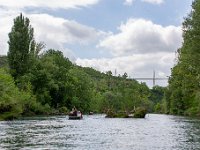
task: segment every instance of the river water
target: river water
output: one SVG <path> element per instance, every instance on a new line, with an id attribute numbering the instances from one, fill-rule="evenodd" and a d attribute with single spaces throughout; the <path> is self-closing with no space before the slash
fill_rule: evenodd
<path id="1" fill-rule="evenodd" d="M 105 118 L 105 115 L 98 115 L 84 116 L 84 120 L 68 120 L 67 116 L 40 117 L 30 118 L 26 118 L 22 120 L 8 121 L 4 121 L 0 122 L 0 149 L 16 149 L 25 150 L 34 149 L 42 150 L 40 149 L 79 150 L 195 150 L 200 149 L 200 119 L 182 117 L 166 115 L 147 114 L 145 119 L 113 119 Z"/>

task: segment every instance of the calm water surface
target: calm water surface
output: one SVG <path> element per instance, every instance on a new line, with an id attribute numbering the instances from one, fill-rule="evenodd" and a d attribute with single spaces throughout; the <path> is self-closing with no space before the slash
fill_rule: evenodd
<path id="1" fill-rule="evenodd" d="M 8 121 L 0 122 L 0 149 L 18 149 L 22 150 L 33 149 L 52 149 L 83 150 L 195 150 L 200 149 L 200 119 L 173 116 L 149 114 L 145 119 L 111 119 L 105 118 L 105 115 L 100 115 L 84 116 L 84 120 L 68 120 L 68 117 L 64 116 L 48 117 L 26 118 L 26 120 Z"/>

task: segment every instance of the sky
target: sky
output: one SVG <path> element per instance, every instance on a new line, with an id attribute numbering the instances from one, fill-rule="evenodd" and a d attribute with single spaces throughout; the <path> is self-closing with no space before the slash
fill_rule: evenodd
<path id="1" fill-rule="evenodd" d="M 35 38 L 37 42 L 45 42 L 47 51 L 50 48 L 62 51 L 65 57 L 68 57 L 72 62 L 84 67 L 91 67 L 102 72 L 112 71 L 115 76 L 122 75 L 126 72 L 130 78 L 146 78 L 153 77 L 153 70 L 156 74 L 156 77 L 165 78 L 171 75 L 171 69 L 176 62 L 176 50 L 181 47 L 182 41 L 182 23 L 187 16 L 191 9 L 192 0 L 0 0 L 0 36 L 0 55 L 6 55 L 8 51 L 8 35 L 13 25 L 13 19 L 17 17 L 20 13 L 29 18 L 34 31 Z M 156 85 L 167 86 L 167 81 L 156 81 Z M 149 87 L 152 87 L 152 81 L 138 81 L 141 82 L 146 82 Z"/>

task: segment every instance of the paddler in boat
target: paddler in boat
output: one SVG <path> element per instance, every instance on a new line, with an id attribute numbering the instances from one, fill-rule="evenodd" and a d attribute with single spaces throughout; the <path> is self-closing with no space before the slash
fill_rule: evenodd
<path id="1" fill-rule="evenodd" d="M 72 112 L 74 116 L 75 115 L 76 117 L 77 113 L 77 110 L 75 106 L 72 108 Z"/>

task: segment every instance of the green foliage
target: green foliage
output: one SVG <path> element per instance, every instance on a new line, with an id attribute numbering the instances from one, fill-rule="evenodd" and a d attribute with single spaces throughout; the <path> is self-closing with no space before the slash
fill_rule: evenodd
<path id="1" fill-rule="evenodd" d="M 0 56 L 0 68 L 4 67 L 8 67 L 8 61 L 6 56 Z"/>
<path id="2" fill-rule="evenodd" d="M 102 94 L 101 93 L 101 92 L 96 91 L 96 90 L 95 88 L 92 92 L 92 97 L 89 104 L 89 110 L 96 113 L 98 112 L 99 113 L 104 112 L 105 108 L 103 106 L 104 103 L 103 100 L 104 99 Z"/>
<path id="3" fill-rule="evenodd" d="M 116 77 L 112 76 L 112 72 L 110 70 L 105 74 L 97 71 L 91 68 L 84 68 L 76 66 L 76 69 L 72 68 L 73 72 L 73 76 L 70 69 L 69 74 L 73 82 L 70 87 L 74 90 L 69 93 L 76 93 L 75 97 L 72 96 L 71 107 L 74 105 L 79 107 L 83 110 L 84 102 L 88 104 L 83 111 L 104 112 L 108 112 L 109 109 L 115 112 L 122 111 L 130 112 L 134 110 L 134 108 L 142 106 L 149 110 L 152 106 L 152 102 L 148 98 L 150 94 L 150 90 L 144 83 L 140 84 L 137 81 L 128 79 L 121 77 Z M 77 91 L 75 87 L 81 85 L 83 92 Z M 77 78 L 78 76 L 82 76 L 78 79 Z M 74 73 L 74 69 L 77 73 Z M 80 73 L 84 71 L 84 74 Z"/>
<path id="4" fill-rule="evenodd" d="M 33 87 L 33 92 L 36 96 L 38 101 L 42 103 L 43 105 L 47 103 L 48 104 L 52 107 L 56 108 L 59 107 L 64 106 L 66 105 L 68 88 L 70 86 L 68 83 L 69 79 L 68 78 L 67 72 L 68 72 L 72 65 L 72 64 L 68 59 L 63 56 L 62 52 L 50 49 L 50 50 L 41 55 L 35 67 L 31 71 L 31 78 L 30 80 Z"/>
<path id="5" fill-rule="evenodd" d="M 64 114 L 68 114 L 69 113 L 69 109 L 68 111 L 67 107 L 63 106 L 59 108 L 59 113 Z"/>
<path id="6" fill-rule="evenodd" d="M 160 103 L 162 99 L 163 99 L 166 87 L 165 89 L 165 87 L 155 86 L 151 89 L 151 93 L 149 99 L 155 104 L 159 103 L 159 101 Z"/>
<path id="7" fill-rule="evenodd" d="M 145 116 L 147 112 L 147 110 L 143 107 L 139 107 L 135 110 L 134 117 L 135 118 L 145 118 Z"/>
<path id="8" fill-rule="evenodd" d="M 182 46 L 178 51 L 178 60 L 177 64 L 172 70 L 171 76 L 169 82 L 169 88 L 167 92 L 166 97 L 167 111 L 174 114 L 185 115 L 196 115 L 200 113 L 199 105 L 198 105 L 200 100 L 198 96 L 197 96 L 200 90 L 200 65 L 199 67 L 200 61 L 199 57 L 200 55 L 200 48 L 199 50 L 200 44 L 199 39 L 200 31 L 200 0 L 195 0 L 192 5 L 192 10 L 190 14 L 188 16 L 183 23 L 183 37 L 184 41 Z"/>
<path id="9" fill-rule="evenodd" d="M 47 105 L 43 106 L 40 103 L 36 102 L 36 100 L 35 96 L 31 94 L 31 90 L 29 89 L 28 89 L 25 91 L 20 91 L 16 86 L 13 79 L 9 73 L 2 69 L 0 69 L 0 96 L 1 94 L 0 101 L 0 120 L 4 120 L 17 118 L 21 116 L 22 115 L 28 115 L 43 114 L 47 114 L 51 111 L 50 110 Z M 29 86 L 31 86 L 30 83 Z"/>
<path id="10" fill-rule="evenodd" d="M 21 101 L 20 97 L 21 95 L 17 87 L 15 86 L 13 78 L 6 72 L 2 69 L 0 69 L 0 104 L 0 120 L 12 119 L 18 117 L 23 111 L 22 104 L 21 106 Z"/>
<path id="11" fill-rule="evenodd" d="M 149 110 L 157 113 L 165 113 L 164 102 L 165 102 L 164 99 L 166 89 L 165 87 L 155 86 L 150 90 L 150 92 L 151 90 L 149 99 L 152 103 L 152 107 L 150 107 L 154 110 Z"/>
<path id="12" fill-rule="evenodd" d="M 119 112 L 121 111 L 117 112 L 111 109 L 110 109 L 108 110 L 107 110 L 106 114 L 106 118 L 129 118 L 128 114 L 125 112 L 121 112 L 123 111 Z"/>
<path id="13" fill-rule="evenodd" d="M 154 108 L 155 112 L 156 112 L 160 113 L 161 111 L 161 104 L 159 103 L 157 103 Z"/>
<path id="14" fill-rule="evenodd" d="M 71 77 L 71 81 L 73 86 L 72 89 L 73 89 L 71 93 L 72 93 L 72 101 L 71 106 L 75 106 L 81 110 L 82 111 L 89 111 L 89 107 L 90 101 L 92 98 L 92 85 L 93 87 L 92 81 L 89 75 L 87 74 L 83 71 L 78 69 L 78 68 L 75 67 L 70 70 L 69 71 L 69 76 Z"/>
<path id="15" fill-rule="evenodd" d="M 12 30 L 9 34 L 9 38 L 8 45 L 9 43 L 8 59 L 10 70 L 12 75 L 16 80 L 19 76 L 23 75 L 28 72 L 28 71 L 31 66 L 31 54 L 34 53 L 35 48 L 35 44 L 33 32 L 33 28 L 30 26 L 30 22 L 28 18 L 25 18 L 21 13 L 20 16 L 16 17 L 14 20 L 14 27 L 13 25 Z"/>
<path id="16" fill-rule="evenodd" d="M 144 83 L 140 84 L 134 80 L 127 79 L 123 77 L 115 77 L 110 75 L 104 77 L 100 80 L 98 80 L 97 85 L 96 89 L 98 92 L 98 99 L 93 101 L 96 103 L 94 104 L 98 104 L 99 108 L 95 107 L 95 109 L 99 110 L 105 112 L 107 115 L 107 117 L 116 116 L 121 117 L 119 116 L 127 117 L 127 116 L 130 112 L 134 111 L 135 108 L 140 107 L 144 107 L 149 110 L 152 105 L 152 101 L 151 103 L 148 98 L 150 94 L 150 90 L 149 89 Z M 118 113 L 120 112 L 126 112 L 124 113 Z"/>
<path id="17" fill-rule="evenodd" d="M 129 75 L 125 72 L 122 76 L 122 78 L 126 79 L 128 76 Z"/>
<path id="18" fill-rule="evenodd" d="M 106 92 L 103 94 L 104 101 L 103 99 L 103 108 L 107 110 L 108 109 L 112 108 L 113 110 L 114 111 L 121 110 L 122 104 L 122 95 L 120 93 L 116 93 L 116 94 L 110 91 Z"/>

